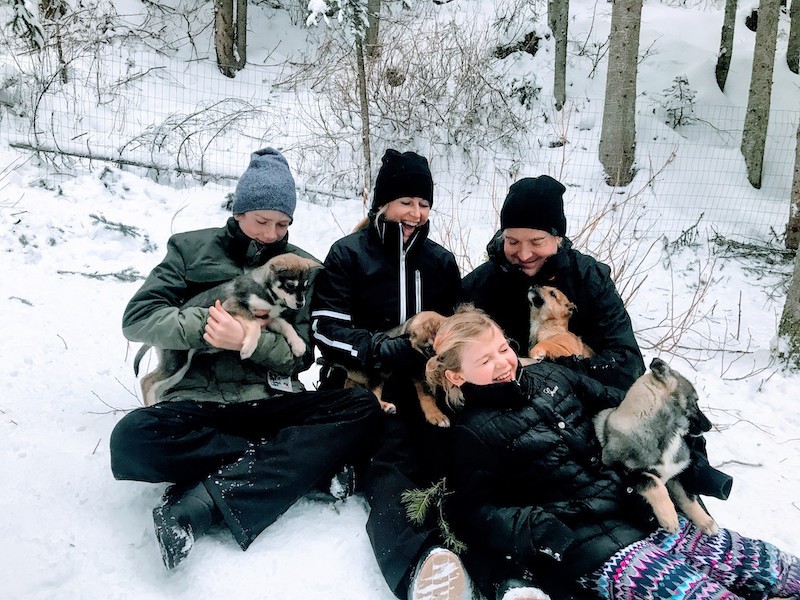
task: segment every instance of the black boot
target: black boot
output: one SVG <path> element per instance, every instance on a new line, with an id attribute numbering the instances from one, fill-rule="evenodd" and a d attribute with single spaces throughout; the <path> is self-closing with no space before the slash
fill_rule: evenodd
<path id="1" fill-rule="evenodd" d="M 173 487 L 165 495 L 166 500 L 163 505 L 155 508 L 153 514 L 156 535 L 165 567 L 169 570 L 174 568 L 188 555 L 196 538 L 201 536 L 215 523 L 221 521 L 221 514 L 203 484 L 199 484 L 181 493 L 177 493 Z"/>

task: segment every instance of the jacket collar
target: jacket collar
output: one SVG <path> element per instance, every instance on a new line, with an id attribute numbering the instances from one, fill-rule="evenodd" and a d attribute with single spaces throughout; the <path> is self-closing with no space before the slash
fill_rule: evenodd
<path id="1" fill-rule="evenodd" d="M 370 233 L 375 235 L 379 242 L 387 252 L 393 255 L 399 256 L 402 248 L 408 253 L 416 252 L 421 247 L 428 236 L 430 227 L 430 220 L 418 227 L 407 242 L 403 243 L 402 238 L 402 224 L 395 222 L 386 220 L 383 216 L 376 216 L 374 212 L 369 212 L 369 219 L 370 222 L 369 227 Z"/>
<path id="2" fill-rule="evenodd" d="M 233 216 L 227 220 L 226 229 L 227 253 L 238 263 L 248 267 L 258 267 L 274 257 L 287 251 L 289 232 L 281 240 L 268 244 L 262 244 L 248 237 L 241 229 L 238 222 Z"/>
<path id="3" fill-rule="evenodd" d="M 498 230 L 488 244 L 486 248 L 489 261 L 496 265 L 503 272 L 513 274 L 526 280 L 529 284 L 535 281 L 546 281 L 550 280 L 567 265 L 569 252 L 573 247 L 570 238 L 564 237 L 561 245 L 556 254 L 547 259 L 537 274 L 532 277 L 526 276 L 517 265 L 511 264 L 506 257 L 503 248 L 503 241 L 502 230 Z"/>
<path id="4" fill-rule="evenodd" d="M 461 387 L 461 391 L 464 397 L 464 409 L 469 410 L 479 408 L 493 409 L 497 410 L 519 408 L 529 403 L 530 381 L 522 368 L 518 367 L 516 378 L 514 381 L 484 385 L 477 385 L 465 382 Z"/>

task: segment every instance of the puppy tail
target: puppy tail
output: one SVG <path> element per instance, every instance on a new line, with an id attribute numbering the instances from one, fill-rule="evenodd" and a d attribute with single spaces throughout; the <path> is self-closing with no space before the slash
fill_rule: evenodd
<path id="1" fill-rule="evenodd" d="M 134 374 L 138 377 L 140 365 L 142 359 L 147 352 L 152 346 L 146 344 L 141 346 L 135 356 L 133 366 L 134 370 Z"/>

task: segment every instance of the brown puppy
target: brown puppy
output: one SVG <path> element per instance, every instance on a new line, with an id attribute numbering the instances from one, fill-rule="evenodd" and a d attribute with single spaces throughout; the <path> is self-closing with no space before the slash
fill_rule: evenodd
<path id="1" fill-rule="evenodd" d="M 431 357 L 433 353 L 432 345 L 436 334 L 445 317 L 434 311 L 422 311 L 409 319 L 404 323 L 388 332 L 389 337 L 398 337 L 407 334 L 412 347 L 426 357 Z M 348 369 L 345 388 L 362 387 L 369 389 L 376 395 L 383 411 L 392 414 L 396 413 L 396 408 L 394 404 L 382 400 L 382 389 L 390 373 L 376 371 L 368 373 L 360 370 Z M 449 427 L 449 419 L 438 407 L 434 396 L 424 378 L 424 372 L 414 376 L 414 383 L 418 399 L 427 423 L 442 427 Z"/>
<path id="2" fill-rule="evenodd" d="M 699 409 L 696 390 L 691 383 L 661 360 L 656 358 L 651 362 L 650 371 L 636 380 L 619 406 L 601 411 L 594 419 L 596 434 L 603 448 L 602 460 L 606 465 L 620 464 L 636 479 L 635 488 L 650 504 L 661 527 L 671 532 L 678 531 L 679 523 L 676 509 L 670 498 L 671 494 L 681 511 L 689 517 L 702 532 L 714 536 L 719 530 L 714 520 L 704 509 L 695 496 L 687 492 L 676 477 L 690 464 L 690 452 L 684 438 L 690 430 L 709 431 L 712 425 Z"/>
<path id="3" fill-rule="evenodd" d="M 187 301 L 182 307 L 207 307 L 220 300 L 224 309 L 243 325 L 245 335 L 240 355 L 243 360 L 249 358 L 255 350 L 261 333 L 261 325 L 254 315 L 254 311 L 267 310 L 272 321 L 267 326 L 270 330 L 284 335 L 294 356 L 302 356 L 306 351 L 306 344 L 289 322 L 280 316 L 284 310 L 297 310 L 304 305 L 306 292 L 310 282 L 310 271 L 323 266 L 313 260 L 288 253 L 274 257 L 261 266 L 228 282 L 201 293 Z M 143 377 L 141 383 L 145 407 L 157 403 L 163 394 L 181 380 L 190 366 L 192 358 L 198 350 L 176 350 L 158 349 L 159 363 L 156 369 Z M 134 373 L 138 375 L 140 360 L 151 346 L 143 344 L 134 360 Z"/>
<path id="4" fill-rule="evenodd" d="M 549 286 L 533 286 L 529 289 L 528 296 L 530 308 L 530 346 L 528 355 L 537 362 L 545 358 L 553 358 L 569 356 L 592 357 L 594 353 L 578 336 L 568 330 L 568 322 L 576 307 L 560 290 Z"/>

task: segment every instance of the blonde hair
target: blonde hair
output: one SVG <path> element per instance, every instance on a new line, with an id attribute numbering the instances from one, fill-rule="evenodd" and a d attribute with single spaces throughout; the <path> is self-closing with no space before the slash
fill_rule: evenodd
<path id="1" fill-rule="evenodd" d="M 445 375 L 446 371 L 460 371 L 463 352 L 464 347 L 482 337 L 493 328 L 502 331 L 498 325 L 484 312 L 470 304 L 466 304 L 459 307 L 454 315 L 446 319 L 439 328 L 433 344 L 435 355 L 426 364 L 426 380 L 433 390 L 444 389 L 446 403 L 454 410 L 463 407 L 464 400 L 460 388 L 448 381 Z"/>

